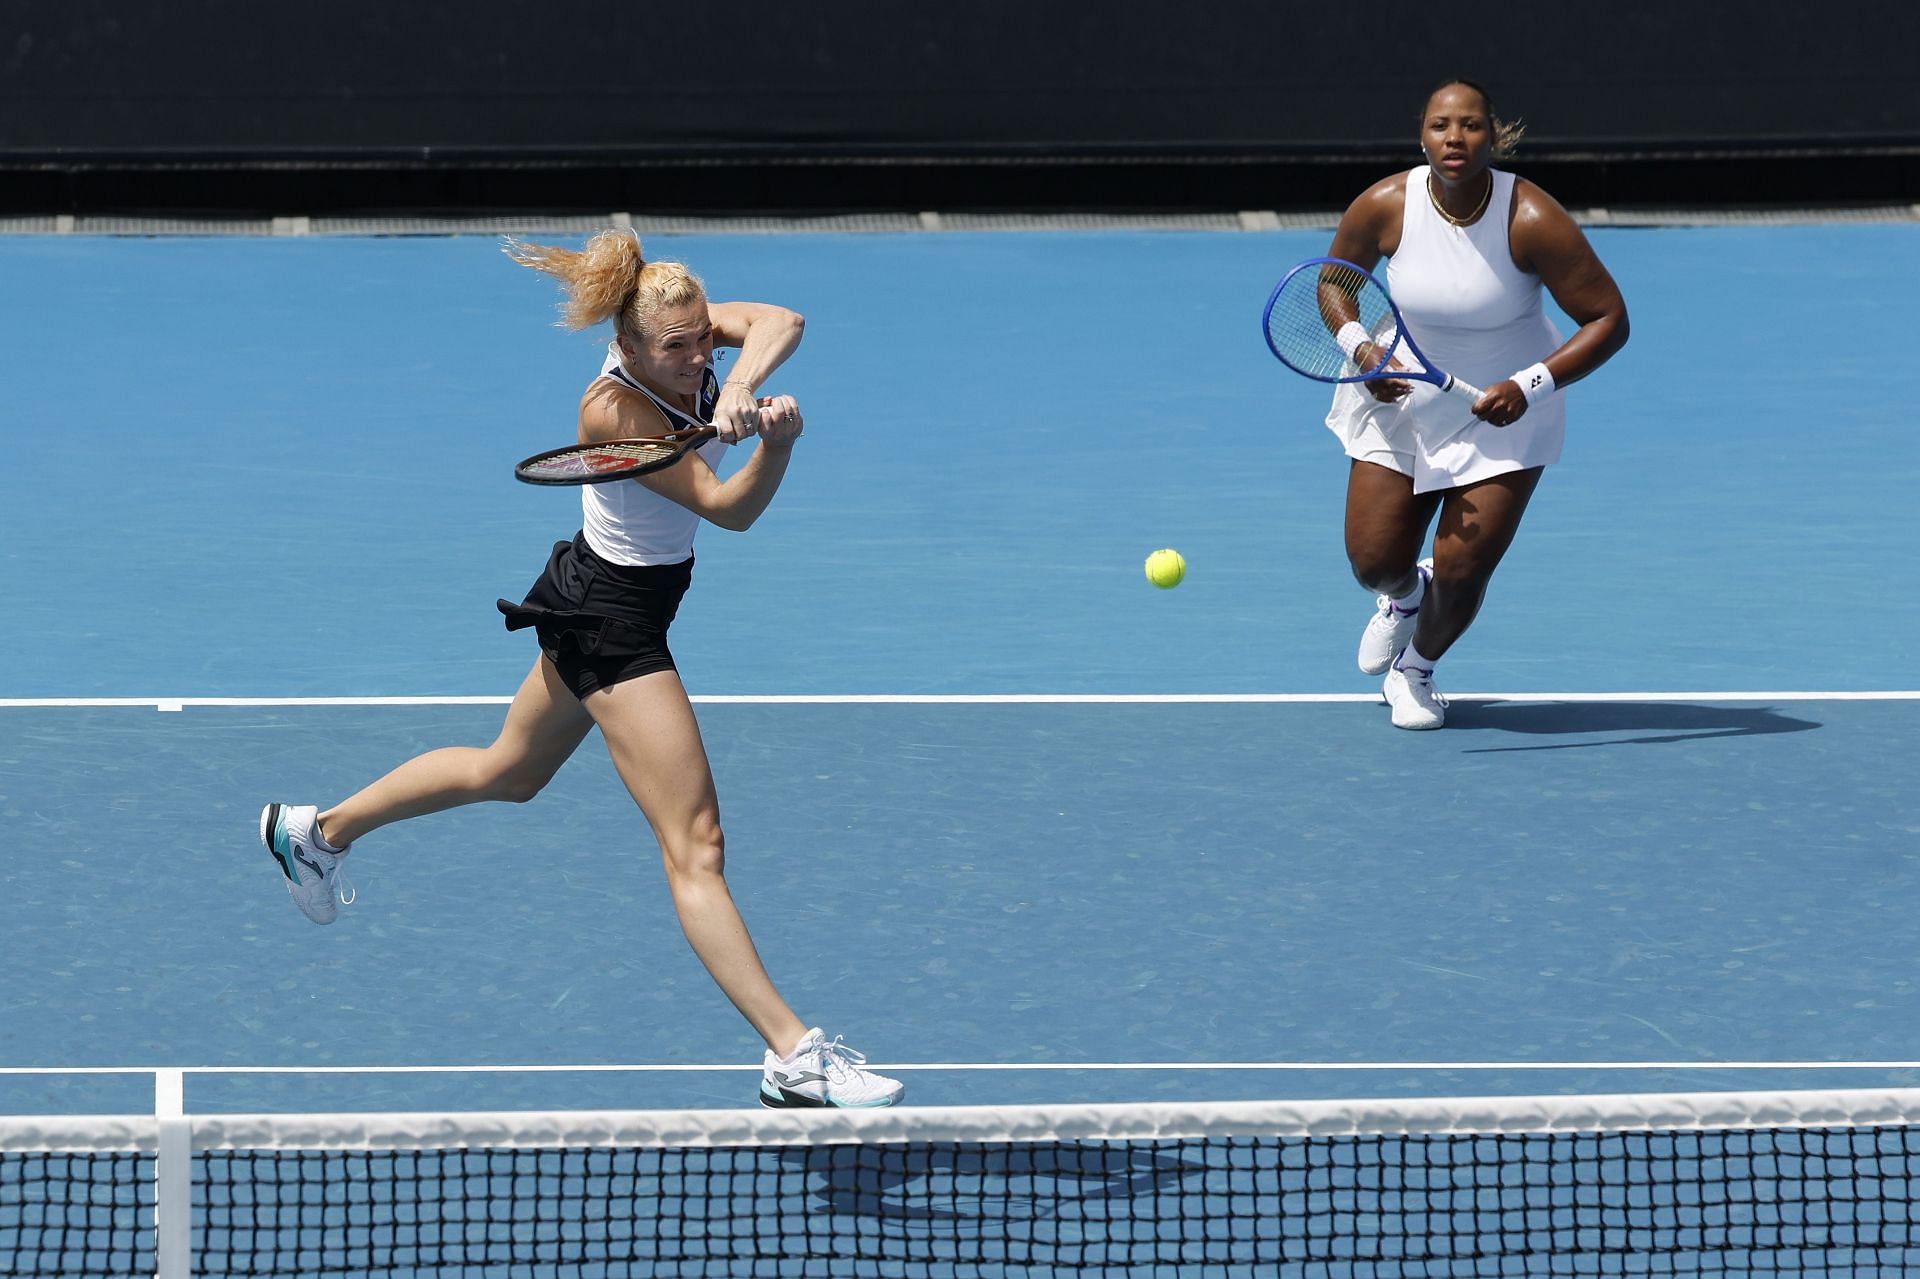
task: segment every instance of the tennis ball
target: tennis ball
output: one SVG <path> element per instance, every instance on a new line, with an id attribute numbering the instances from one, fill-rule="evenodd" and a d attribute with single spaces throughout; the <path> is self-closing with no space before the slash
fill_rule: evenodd
<path id="1" fill-rule="evenodd" d="M 1145 576 L 1154 586 L 1163 589 L 1170 589 L 1179 585 L 1184 578 L 1186 570 L 1184 558 L 1176 550 L 1164 548 L 1152 552 L 1145 560 Z"/>

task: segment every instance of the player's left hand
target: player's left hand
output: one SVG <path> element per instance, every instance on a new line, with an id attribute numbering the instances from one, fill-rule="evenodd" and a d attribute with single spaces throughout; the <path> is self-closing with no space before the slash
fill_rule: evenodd
<path id="1" fill-rule="evenodd" d="M 804 422 L 794 397 L 787 395 L 760 398 L 758 413 L 758 433 L 764 443 L 780 446 L 789 445 L 803 432 Z"/>
<path id="2" fill-rule="evenodd" d="M 1495 426 L 1502 427 L 1510 425 L 1524 415 L 1528 407 L 1527 400 L 1517 383 L 1512 380 L 1506 380 L 1497 383 L 1486 390 L 1471 409 L 1475 416 Z"/>

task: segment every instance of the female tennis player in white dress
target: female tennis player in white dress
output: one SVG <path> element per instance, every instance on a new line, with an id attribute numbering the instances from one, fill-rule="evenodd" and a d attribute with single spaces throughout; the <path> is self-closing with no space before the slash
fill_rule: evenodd
<path id="1" fill-rule="evenodd" d="M 743 531 L 765 510 L 782 481 L 804 420 L 791 396 L 760 397 L 756 389 L 800 344 L 802 317 L 776 305 L 709 301 L 699 281 L 680 263 L 645 261 L 636 235 L 607 230 L 576 251 L 509 242 L 515 261 L 559 278 L 567 291 L 566 323 L 576 329 L 613 321 L 615 338 L 579 406 L 578 440 L 586 444 L 712 422 L 720 437 L 668 469 L 641 478 L 582 488 L 582 531 L 554 547 L 545 571 L 521 602 L 499 601 L 509 629 L 534 628 L 541 651 L 490 747 L 447 747 L 416 757 L 331 809 L 269 803 L 259 829 L 298 907 L 315 923 L 331 923 L 352 893 L 341 872 L 350 844 L 386 824 L 484 800 L 525 802 L 537 795 L 595 726 L 661 849 L 674 906 L 687 940 L 723 992 L 767 1043 L 759 1099 L 773 1107 L 875 1107 L 899 1101 L 902 1085 L 863 1068 L 862 1055 L 801 1022 L 772 985 L 723 878 L 724 846 L 715 785 L 692 708 L 667 646 L 667 631 L 691 580 L 694 534 L 703 521 Z M 728 446 L 758 435 L 758 448 L 725 480 L 714 469 Z M 740 348 L 729 379 L 718 384 L 711 363 L 715 345 Z"/>
<path id="2" fill-rule="evenodd" d="M 1518 139 L 1520 127 L 1496 119 L 1485 88 L 1453 79 L 1431 93 L 1422 116 L 1419 141 L 1427 163 L 1374 184 L 1346 210 L 1327 253 L 1372 270 L 1385 256 L 1387 286 L 1414 340 L 1435 366 L 1487 391 L 1471 408 L 1426 383 L 1395 380 L 1339 384 L 1326 422 L 1350 457 L 1344 540 L 1354 575 L 1378 599 L 1357 653 L 1362 672 L 1385 676 L 1383 691 L 1396 727 L 1427 730 L 1444 724 L 1446 700 L 1434 687 L 1434 667 L 1475 618 L 1491 576 L 1511 543 L 1544 467 L 1559 459 L 1565 431 L 1564 388 L 1595 370 L 1625 344 L 1630 328 L 1621 293 L 1573 219 L 1536 184 L 1491 167 Z M 1542 288 L 1579 327 L 1564 341 L 1543 310 Z M 1437 514 L 1429 560 L 1419 554 Z"/>

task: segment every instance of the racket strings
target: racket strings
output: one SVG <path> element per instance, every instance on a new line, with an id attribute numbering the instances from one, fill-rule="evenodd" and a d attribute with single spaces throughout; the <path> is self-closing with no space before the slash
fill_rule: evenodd
<path id="1" fill-rule="evenodd" d="M 1267 313 L 1267 334 L 1270 346 L 1283 361 L 1309 376 L 1325 379 L 1351 377 L 1378 369 L 1398 341 L 1398 330 L 1394 310 L 1383 289 L 1369 277 L 1347 267 L 1324 263 L 1318 270 L 1297 271 L 1283 283 Z M 1357 367 L 1343 349 L 1337 335 L 1349 321 L 1365 329 L 1373 346 L 1367 370 Z"/>
<path id="2" fill-rule="evenodd" d="M 584 447 L 558 456 L 532 463 L 524 469 L 535 477 L 576 477 L 623 471 L 674 457 L 679 447 L 671 441 L 623 441 Z"/>

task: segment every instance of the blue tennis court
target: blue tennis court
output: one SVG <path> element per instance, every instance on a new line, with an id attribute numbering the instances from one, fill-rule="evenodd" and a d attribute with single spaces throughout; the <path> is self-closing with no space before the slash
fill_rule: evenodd
<path id="1" fill-rule="evenodd" d="M 1568 456 L 1549 472 L 1480 621 L 1441 671 L 1456 714 L 1441 734 L 1396 733 L 1351 655 L 1369 605 L 1341 556 L 1342 457 L 1321 423 L 1326 395 L 1273 363 L 1255 330 L 1264 293 L 1286 264 L 1324 249 L 1324 231 L 651 236 L 702 274 L 713 296 L 777 300 L 808 316 L 806 343 L 770 385 L 806 406 L 809 431 L 772 511 L 744 537 L 708 528 L 674 645 L 716 768 L 735 894 L 788 1001 L 906 1078 L 912 1104 L 1559 1092 L 1913 1082 L 1920 1009 L 1911 967 L 1916 844 L 1912 557 L 1920 457 L 1908 418 L 1920 371 L 1859 341 L 1891 330 L 1920 253 L 1913 226 L 1811 225 L 1593 231 L 1633 310 L 1632 344 L 1572 397 Z M 553 327 L 553 292 L 482 237 L 250 239 L 0 238 L 11 463 L 0 476 L 7 653 L 0 745 L 10 924 L 0 968 L 0 1065 L 15 1067 L 649 1066 L 642 1072 L 195 1076 L 187 1104 L 208 1111 L 750 1105 L 758 1047 L 679 936 L 650 836 L 593 740 L 532 805 L 470 808 L 384 830 L 355 852 L 359 900 L 326 931 L 299 918 L 253 833 L 264 800 L 328 803 L 429 745 L 487 742 L 534 648 L 501 628 L 493 599 L 519 595 L 579 519 L 576 495 L 515 485 L 511 461 L 564 441 L 599 345 Z M 7 1110 L 148 1108 L 150 1080 L 6 1075 Z M 1167 544 L 1191 565 L 1178 591 L 1148 587 L 1140 559 Z"/>

